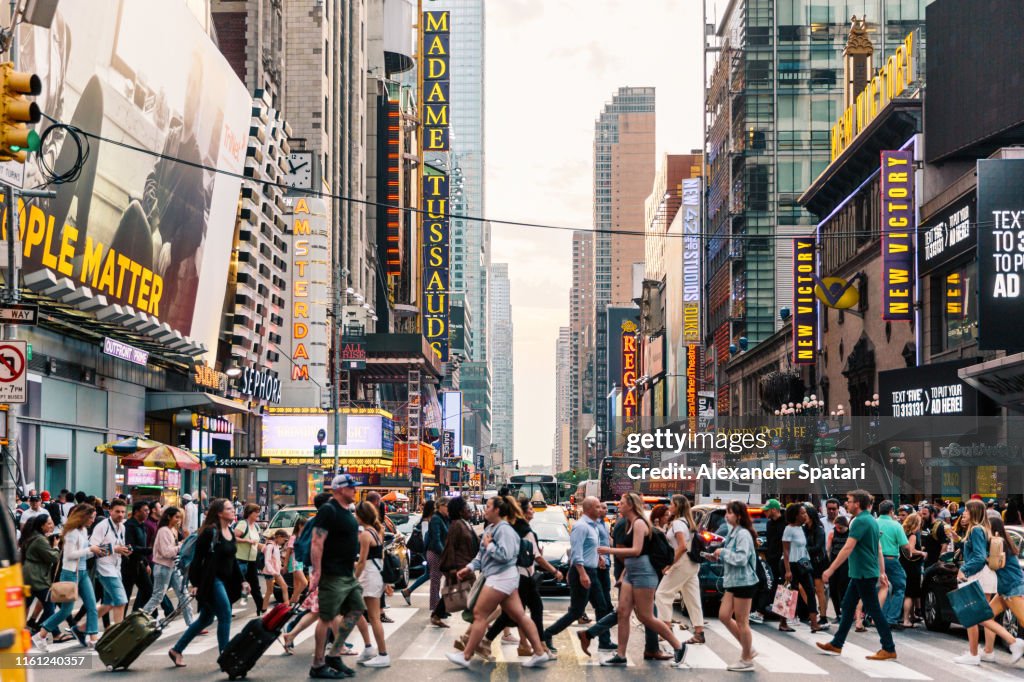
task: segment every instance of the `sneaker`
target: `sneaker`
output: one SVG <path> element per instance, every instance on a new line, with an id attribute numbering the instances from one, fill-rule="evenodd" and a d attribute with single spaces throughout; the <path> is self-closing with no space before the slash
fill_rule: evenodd
<path id="1" fill-rule="evenodd" d="M 682 643 L 680 647 L 674 651 L 674 655 L 673 659 L 675 664 L 678 665 L 682 662 L 686 654 L 687 646 L 685 643 Z"/>
<path id="2" fill-rule="evenodd" d="M 371 646 L 365 646 L 363 650 L 356 659 L 358 663 L 362 663 L 370 660 L 378 656 L 378 652 L 375 646 L 369 645 Z"/>
<path id="3" fill-rule="evenodd" d="M 446 654 L 446 658 L 452 663 L 460 666 L 469 670 L 470 666 L 470 661 L 466 660 L 462 654 L 457 652 L 450 652 Z"/>
<path id="4" fill-rule="evenodd" d="M 628 660 L 624 657 L 616 654 L 608 658 L 601 661 L 600 665 L 608 667 L 620 666 L 624 666 L 628 665 Z"/>
<path id="5" fill-rule="evenodd" d="M 881 649 L 874 654 L 864 657 L 868 660 L 884 661 L 889 660 L 897 660 L 897 655 L 895 651 L 890 652 L 883 649 Z"/>
<path id="6" fill-rule="evenodd" d="M 382 655 L 378 655 L 367 661 L 362 662 L 363 665 L 367 667 L 380 668 L 390 667 L 390 657 L 387 653 Z"/>
<path id="7" fill-rule="evenodd" d="M 530 659 L 522 663 L 522 667 L 538 667 L 543 665 L 551 659 L 547 653 L 541 653 L 531 657 Z"/>
<path id="8" fill-rule="evenodd" d="M 990 652 L 981 651 L 980 654 L 981 661 L 986 662 L 996 662 L 996 655 L 994 651 Z"/>
<path id="9" fill-rule="evenodd" d="M 755 624 L 764 624 L 764 618 L 762 614 L 755 611 L 751 612 L 748 619 L 750 623 Z"/>
<path id="10" fill-rule="evenodd" d="M 1024 639 L 1018 638 L 1016 640 L 1009 648 L 1011 655 L 1010 664 L 1012 665 L 1018 662 L 1024 655 Z"/>
<path id="11" fill-rule="evenodd" d="M 968 652 L 964 653 L 964 654 L 957 656 L 952 659 L 954 663 L 964 665 L 979 666 L 981 663 L 981 655 L 972 655 Z"/>
<path id="12" fill-rule="evenodd" d="M 617 643 L 611 642 L 607 644 L 599 644 L 598 651 L 603 652 L 608 652 L 617 651 Z"/>
<path id="13" fill-rule="evenodd" d="M 37 634 L 32 636 L 32 642 L 36 649 L 43 653 L 49 652 L 49 645 L 47 639 L 45 635 L 41 636 L 38 632 Z"/>
<path id="14" fill-rule="evenodd" d="M 325 664 L 319 667 L 311 667 L 308 674 L 309 678 L 320 679 L 341 679 L 345 677 L 344 675 Z"/>
<path id="15" fill-rule="evenodd" d="M 340 656 L 326 656 L 325 661 L 326 665 L 339 674 L 343 678 L 352 677 L 355 675 L 355 671 L 343 664 Z"/>
<path id="16" fill-rule="evenodd" d="M 740 660 L 727 666 L 727 671 L 746 672 L 754 671 L 755 669 L 753 662 L 740 659 Z"/>
<path id="17" fill-rule="evenodd" d="M 393 624 L 395 621 L 386 615 L 387 614 L 382 613 L 380 617 L 381 622 L 384 623 L 389 624 Z"/>
<path id="18" fill-rule="evenodd" d="M 520 640 L 514 634 L 508 633 L 510 634 L 503 635 L 501 639 L 501 643 L 504 644 L 514 645 L 519 644 Z"/>

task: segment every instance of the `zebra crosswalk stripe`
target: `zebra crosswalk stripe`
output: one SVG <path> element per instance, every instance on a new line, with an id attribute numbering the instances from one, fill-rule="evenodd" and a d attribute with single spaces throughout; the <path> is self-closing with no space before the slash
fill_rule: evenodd
<path id="1" fill-rule="evenodd" d="M 756 629 L 752 629 L 752 648 L 758 654 L 754 661 L 755 666 L 762 668 L 767 672 L 776 673 L 818 675 L 829 675 L 825 670 L 808 660 L 787 649 L 778 646 L 778 643 Z M 741 647 L 724 625 L 719 620 L 713 620 L 705 623 L 705 627 L 716 635 L 715 641 L 724 641 L 737 650 Z"/>
<path id="2" fill-rule="evenodd" d="M 848 665 L 870 678 L 890 680 L 932 680 L 928 676 L 910 669 L 895 661 L 869 661 L 865 657 L 875 652 L 856 645 L 847 640 L 843 647 L 843 653 L 838 658 Z M 827 635 L 816 635 L 802 627 L 797 627 L 795 632 L 785 634 L 808 645 L 817 649 L 816 643 L 830 641 Z"/>

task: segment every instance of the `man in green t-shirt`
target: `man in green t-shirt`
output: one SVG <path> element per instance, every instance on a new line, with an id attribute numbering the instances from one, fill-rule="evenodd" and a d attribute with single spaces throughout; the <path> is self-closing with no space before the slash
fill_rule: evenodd
<path id="1" fill-rule="evenodd" d="M 881 609 L 891 629 L 903 630 L 902 616 L 907 577 L 899 559 L 902 548 L 908 545 L 908 539 L 900 522 L 893 515 L 894 503 L 885 499 L 878 506 L 878 524 L 880 536 L 880 542 L 886 573 L 890 586 L 888 595 Z"/>
<path id="2" fill-rule="evenodd" d="M 872 660 L 895 660 L 897 656 L 891 632 L 878 601 L 878 588 L 889 585 L 881 553 L 879 526 L 869 511 L 874 499 L 866 490 L 855 490 L 847 494 L 846 508 L 851 518 L 849 537 L 833 563 L 824 573 L 822 577 L 826 584 L 833 574 L 845 561 L 849 560 L 848 574 L 850 579 L 842 604 L 840 625 L 831 643 L 816 643 L 822 653 L 839 655 L 853 623 L 857 602 L 862 602 L 864 610 L 875 622 L 881 642 L 881 650 L 865 658 Z"/>

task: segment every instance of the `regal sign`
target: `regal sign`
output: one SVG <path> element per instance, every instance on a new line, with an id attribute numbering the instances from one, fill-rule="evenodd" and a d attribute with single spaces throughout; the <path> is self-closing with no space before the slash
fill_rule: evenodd
<path id="1" fill-rule="evenodd" d="M 423 85 L 424 93 L 423 150 L 439 152 L 449 151 L 450 62 L 450 11 L 428 11 L 423 13 Z"/>
<path id="2" fill-rule="evenodd" d="M 909 150 L 882 151 L 881 159 L 882 243 L 883 299 L 882 318 L 888 321 L 912 321 L 915 264 L 914 247 L 914 236 L 916 229 L 916 213 L 914 197 L 914 152 Z"/>
<path id="3" fill-rule="evenodd" d="M 793 242 L 794 272 L 794 305 L 792 326 L 793 342 L 793 364 L 815 364 L 818 346 L 818 324 L 815 291 L 816 269 L 815 260 L 816 238 L 795 238 Z"/>
<path id="4" fill-rule="evenodd" d="M 636 334 L 638 327 L 632 320 L 626 320 L 621 324 L 622 336 L 621 354 L 622 366 L 621 382 L 622 388 L 622 413 L 625 424 L 632 424 L 637 417 L 637 397 L 635 388 L 637 376 L 638 359 Z"/>

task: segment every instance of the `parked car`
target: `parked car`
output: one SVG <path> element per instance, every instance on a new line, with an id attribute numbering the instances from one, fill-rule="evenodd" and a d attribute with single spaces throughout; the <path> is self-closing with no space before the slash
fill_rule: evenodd
<path id="1" fill-rule="evenodd" d="M 406 547 L 408 563 L 408 573 L 411 579 L 415 579 L 427 569 L 425 553 L 414 552 Z M 419 513 L 411 513 L 403 523 L 395 525 L 398 531 L 404 537 L 406 543 L 414 530 L 419 526 L 422 515 Z"/>
<path id="2" fill-rule="evenodd" d="M 265 539 L 271 539 L 278 529 L 282 529 L 286 530 L 290 536 L 293 528 L 297 520 L 300 515 L 305 516 L 307 520 L 313 518 L 316 514 L 316 508 L 310 505 L 292 505 L 280 509 L 275 513 L 268 526 L 264 529 L 262 534 Z"/>
<path id="3" fill-rule="evenodd" d="M 618 502 L 606 502 L 607 510 L 605 518 L 606 523 L 610 525 L 614 524 L 618 517 Z"/>
<path id="4" fill-rule="evenodd" d="M 567 578 L 569 569 L 568 557 L 570 536 L 567 525 L 561 522 L 548 520 L 540 520 L 536 515 L 530 526 L 537 535 L 542 553 L 545 559 L 563 573 L 563 581 L 557 581 L 554 575 L 543 571 L 541 575 L 540 592 L 550 594 L 568 594 Z"/>
<path id="5" fill-rule="evenodd" d="M 694 519 L 709 553 L 721 547 L 728 532 L 728 527 L 725 517 L 726 504 L 706 504 L 693 506 Z M 723 594 L 723 567 L 721 562 L 707 561 L 700 564 L 698 576 L 702 602 L 711 605 L 719 602 Z M 767 520 L 760 505 L 752 505 L 747 507 L 758 538 L 758 549 L 762 559 L 765 539 Z M 769 584 L 773 584 L 772 576 L 769 576 Z M 765 564 L 765 570 L 770 571 L 769 567 Z"/>
<path id="6" fill-rule="evenodd" d="M 963 562 L 962 551 L 958 550 L 943 554 L 936 563 L 925 569 L 923 576 L 924 620 L 926 628 L 932 631 L 947 632 L 953 623 L 959 624 L 955 613 L 949 603 L 948 594 L 957 588 L 957 575 Z M 1014 638 L 1020 635 L 1022 629 L 1020 624 L 1009 610 L 1005 610 L 1001 617 L 1003 624 Z M 1014 539 L 1019 547 L 1024 546 L 1024 526 L 1009 526 L 1005 529 Z"/>

